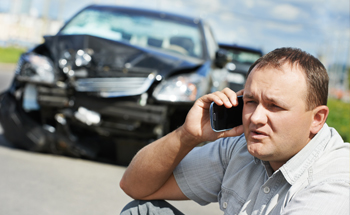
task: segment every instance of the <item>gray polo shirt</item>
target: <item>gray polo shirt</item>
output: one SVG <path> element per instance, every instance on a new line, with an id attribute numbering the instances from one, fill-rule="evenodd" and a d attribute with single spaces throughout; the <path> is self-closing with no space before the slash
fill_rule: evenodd
<path id="1" fill-rule="evenodd" d="M 174 171 L 175 178 L 180 188 L 187 197 L 202 205 L 218 201 L 221 209 L 226 215 L 243 214 L 255 215 L 260 214 L 287 214 L 318 215 L 322 214 L 333 215 L 349 215 L 350 171 L 349 162 L 350 150 L 349 143 L 345 143 L 335 129 L 329 127 L 325 124 L 321 130 L 306 146 L 279 169 L 273 172 L 269 164 L 258 159 L 248 153 L 244 136 L 219 139 L 204 146 L 195 148 L 184 158 Z"/>

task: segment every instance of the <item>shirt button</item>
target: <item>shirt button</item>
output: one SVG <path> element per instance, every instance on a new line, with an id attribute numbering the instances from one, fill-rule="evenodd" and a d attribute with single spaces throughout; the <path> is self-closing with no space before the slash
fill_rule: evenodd
<path id="1" fill-rule="evenodd" d="M 227 207 L 227 202 L 224 202 L 223 204 L 223 208 L 226 209 Z"/>
<path id="2" fill-rule="evenodd" d="M 263 188 L 263 192 L 266 194 L 268 194 L 270 192 L 270 188 L 267 186 Z"/>

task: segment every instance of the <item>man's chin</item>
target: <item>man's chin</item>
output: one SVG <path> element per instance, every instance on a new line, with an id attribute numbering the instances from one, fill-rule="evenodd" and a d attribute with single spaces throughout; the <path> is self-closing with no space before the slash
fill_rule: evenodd
<path id="1" fill-rule="evenodd" d="M 266 161 L 267 161 L 270 156 L 271 153 L 267 152 L 266 151 L 266 150 L 263 143 L 259 142 L 247 142 L 247 148 L 249 153 L 253 156 L 261 160 Z"/>

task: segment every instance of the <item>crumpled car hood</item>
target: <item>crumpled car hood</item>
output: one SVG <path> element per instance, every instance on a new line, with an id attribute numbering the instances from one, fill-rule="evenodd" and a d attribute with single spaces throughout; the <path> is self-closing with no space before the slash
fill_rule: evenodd
<path id="1" fill-rule="evenodd" d="M 166 77 L 180 70 L 195 68 L 204 63 L 204 60 L 176 54 L 166 53 L 161 50 L 159 50 L 143 47 L 139 47 L 129 44 L 88 35 L 59 35 L 55 36 L 45 36 L 45 44 L 50 51 L 55 64 L 58 64 L 59 59 L 65 58 L 68 51 L 69 55 L 74 55 L 78 49 L 86 50 L 88 49 L 93 51 L 91 63 L 90 66 L 89 77 L 110 77 L 139 76 L 134 72 L 139 73 L 145 68 L 147 74 L 150 71 L 154 71 L 163 77 Z"/>

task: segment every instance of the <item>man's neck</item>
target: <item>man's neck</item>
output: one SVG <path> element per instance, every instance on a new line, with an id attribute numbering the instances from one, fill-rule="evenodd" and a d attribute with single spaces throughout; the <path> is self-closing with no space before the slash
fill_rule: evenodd
<path id="1" fill-rule="evenodd" d="M 277 170 L 287 162 L 269 162 L 271 167 L 275 173 L 276 169 Z"/>

